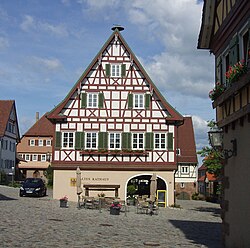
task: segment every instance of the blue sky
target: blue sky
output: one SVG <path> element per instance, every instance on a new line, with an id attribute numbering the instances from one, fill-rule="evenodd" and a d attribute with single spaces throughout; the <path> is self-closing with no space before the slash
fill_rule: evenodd
<path id="1" fill-rule="evenodd" d="M 125 1 L 119 0 L 0 0 L 0 99 L 15 99 L 17 108 L 21 134 L 25 133 L 35 121 L 35 113 L 40 111 L 40 116 L 49 111 L 63 99 L 112 33 L 111 29 L 114 23 L 126 27 L 122 34 L 130 47 L 141 62 L 151 78 L 164 95 L 168 102 L 182 114 L 192 116 L 195 130 L 197 149 L 207 144 L 206 122 L 214 118 L 215 113 L 212 108 L 208 93 L 214 84 L 214 57 L 207 51 L 197 50 L 197 45 L 201 19 L 203 2 L 194 0 L 132 0 Z"/>

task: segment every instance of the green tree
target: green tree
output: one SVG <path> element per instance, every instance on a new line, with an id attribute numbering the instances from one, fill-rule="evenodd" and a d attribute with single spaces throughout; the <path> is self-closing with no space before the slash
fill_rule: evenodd
<path id="1" fill-rule="evenodd" d="M 220 177 L 221 176 L 221 172 L 222 166 L 223 156 L 222 151 L 213 149 L 211 146 L 206 146 L 201 149 L 203 150 L 198 151 L 197 155 L 198 154 L 202 156 L 200 157 L 204 157 L 202 161 L 204 166 L 206 166 L 209 173 L 213 173 L 216 177 Z M 216 126 L 216 122 L 213 120 L 210 121 L 209 120 L 207 126 L 211 128 L 215 127 Z"/>

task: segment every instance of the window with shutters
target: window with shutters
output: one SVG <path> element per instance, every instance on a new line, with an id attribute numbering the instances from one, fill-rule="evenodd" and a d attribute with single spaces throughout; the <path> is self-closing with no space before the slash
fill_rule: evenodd
<path id="1" fill-rule="evenodd" d="M 38 144 L 39 146 L 43 146 L 43 140 L 39 139 Z"/>
<path id="2" fill-rule="evenodd" d="M 62 147 L 67 149 L 71 149 L 74 148 L 74 133 L 72 132 L 66 132 L 62 133 Z"/>
<path id="3" fill-rule="evenodd" d="M 121 65 L 119 64 L 111 64 L 111 77 L 120 77 L 121 75 Z"/>
<path id="4" fill-rule="evenodd" d="M 160 149 L 158 150 L 165 149 L 166 149 L 166 134 L 164 133 L 155 133 L 154 138 L 155 149 Z"/>
<path id="5" fill-rule="evenodd" d="M 97 149 L 97 133 L 86 133 L 86 146 L 85 144 L 86 149 Z"/>
<path id="6" fill-rule="evenodd" d="M 92 108 L 97 108 L 98 106 L 98 94 L 96 93 L 88 93 L 87 96 L 87 107 Z"/>
<path id="7" fill-rule="evenodd" d="M 35 140 L 33 139 L 31 140 L 30 141 L 30 146 L 35 146 Z"/>
<path id="8" fill-rule="evenodd" d="M 38 157 L 37 154 L 33 154 L 32 157 L 32 161 L 38 161 Z"/>
<path id="9" fill-rule="evenodd" d="M 109 136 L 109 148 L 112 149 L 121 149 L 121 134 L 119 133 L 110 133 Z"/>
<path id="10" fill-rule="evenodd" d="M 25 154 L 25 159 L 26 161 L 30 161 L 30 155 L 29 154 Z"/>
<path id="11" fill-rule="evenodd" d="M 133 104 L 135 109 L 140 109 L 144 108 L 144 94 L 134 94 L 134 104 Z"/>
<path id="12" fill-rule="evenodd" d="M 42 162 L 46 162 L 46 154 L 42 154 L 41 156 L 41 160 Z"/>
<path id="13" fill-rule="evenodd" d="M 46 140 L 46 146 L 51 146 L 51 140 Z"/>
<path id="14" fill-rule="evenodd" d="M 135 149 L 143 149 L 144 147 L 144 134 L 142 133 L 133 133 L 132 136 L 132 148 Z"/>

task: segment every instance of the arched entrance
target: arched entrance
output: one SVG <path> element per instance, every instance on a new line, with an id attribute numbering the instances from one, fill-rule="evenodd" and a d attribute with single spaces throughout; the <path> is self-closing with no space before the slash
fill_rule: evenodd
<path id="1" fill-rule="evenodd" d="M 148 198 L 149 196 L 150 198 L 150 184 L 152 175 L 139 175 L 132 178 L 131 177 L 127 183 L 127 185 L 126 189 L 127 195 L 125 196 L 130 197 L 141 197 L 143 196 Z M 157 190 L 167 190 L 167 187 L 165 182 L 162 178 L 158 177 L 157 178 Z"/>

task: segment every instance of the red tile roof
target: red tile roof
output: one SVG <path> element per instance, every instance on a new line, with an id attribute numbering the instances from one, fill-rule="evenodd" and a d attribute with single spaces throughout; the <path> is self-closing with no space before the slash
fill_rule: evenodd
<path id="1" fill-rule="evenodd" d="M 45 114 L 22 136 L 38 136 L 43 137 L 41 136 L 48 137 L 53 136 L 54 130 L 54 125 L 47 119 L 46 114 Z"/>
<path id="2" fill-rule="evenodd" d="M 193 126 L 191 117 L 184 117 L 184 124 L 178 128 L 178 148 L 180 148 L 180 154 L 178 157 L 178 162 L 198 163 L 197 158 L 195 141 L 194 134 Z"/>
<path id="3" fill-rule="evenodd" d="M 218 179 L 218 177 L 217 179 L 213 173 L 211 173 L 207 172 L 206 170 L 207 170 L 207 167 L 204 165 L 203 165 L 197 170 L 201 171 L 204 170 L 206 171 L 206 175 L 206 176 L 205 178 L 205 175 L 202 176 L 198 178 L 199 183 L 200 182 L 204 182 L 206 178 L 207 176 L 208 179 L 210 181 L 217 181 Z"/>
<path id="4" fill-rule="evenodd" d="M 0 100 L 0 137 L 3 136 L 4 136 L 6 129 L 7 125 L 10 115 L 11 112 L 14 104 L 14 100 Z"/>

